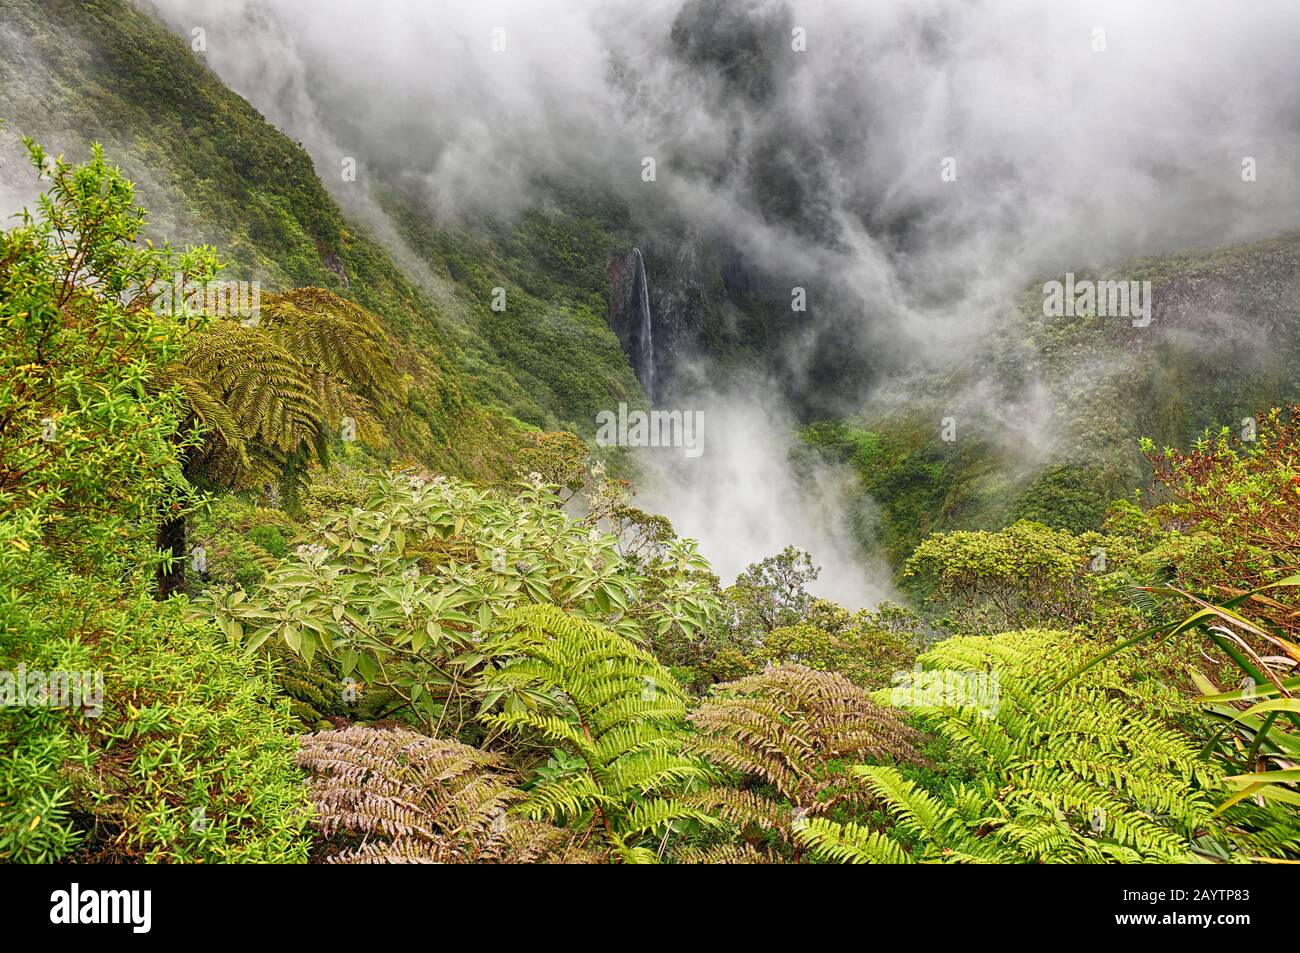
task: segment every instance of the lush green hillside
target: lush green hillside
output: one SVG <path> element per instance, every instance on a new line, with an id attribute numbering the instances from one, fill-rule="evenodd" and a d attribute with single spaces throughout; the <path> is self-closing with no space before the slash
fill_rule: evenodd
<path id="1" fill-rule="evenodd" d="M 451 296 L 444 302 L 474 396 L 529 424 L 549 429 L 565 427 L 591 438 L 597 413 L 623 401 L 635 404 L 645 398 L 607 320 L 610 302 L 609 262 L 634 243 L 624 210 L 615 204 L 585 205 L 575 198 L 527 212 L 517 224 L 484 223 L 472 233 L 462 226 L 440 228 L 421 196 L 409 195 L 391 202 L 389 210 L 409 247 L 417 253 L 433 275 L 446 280 Z M 505 291 L 504 311 L 491 308 L 497 287 Z"/>
<path id="2" fill-rule="evenodd" d="M 1244 419 L 1300 396 L 1300 231 L 1269 240 L 1125 263 L 1101 278 L 1151 281 L 1154 311 L 1150 327 L 1134 327 L 1126 318 L 1044 317 L 1041 288 L 1029 289 L 1017 307 L 992 324 L 959 365 L 939 374 L 931 366 L 919 367 L 891 385 L 891 393 L 908 395 L 905 407 L 881 398 L 848 420 L 817 423 L 805 429 L 805 438 L 858 468 L 864 489 L 882 505 L 880 535 L 898 565 L 928 532 L 952 528 L 996 528 L 1020 517 L 1075 531 L 1098 528 L 1109 502 L 1149 483 L 1151 472 L 1138 448 L 1139 437 L 1150 436 L 1159 446 L 1187 447 L 1209 426 L 1241 431 Z M 943 420 L 953 418 L 953 440 L 944 440 Z M 1024 399 L 1036 386 L 1042 389 L 1036 402 Z"/>
<path id="3" fill-rule="evenodd" d="M 663 232 L 643 241 L 630 211 L 602 197 L 550 189 L 554 202 L 511 223 L 440 223 L 417 195 L 378 194 L 424 274 L 413 278 L 329 198 L 307 155 L 226 88 L 177 40 L 126 2 L 0 2 L 0 90 L 5 186 L 40 190 L 30 214 L 0 232 L 0 862 L 1233 863 L 1300 861 L 1299 712 L 1300 413 L 1294 371 L 1300 350 L 1300 236 L 1127 264 L 1117 275 L 1153 281 L 1155 321 L 1045 318 L 1032 291 L 953 366 L 916 365 L 852 417 L 806 424 L 808 446 L 852 463 L 883 514 L 877 529 L 915 604 L 854 610 L 814 596 L 815 559 L 794 545 L 751 565 L 730 585 L 585 444 L 595 409 L 645 398 L 618 344 L 620 274 L 632 243 L 663 248 Z M 724 367 L 775 360 L 780 340 L 760 303 L 773 287 L 715 249 L 661 258 L 659 311 Z M 267 283 L 259 321 L 159 296 L 171 278 L 211 282 L 222 260 L 226 276 Z M 214 243 L 180 252 L 147 239 Z M 72 155 L 49 157 L 29 135 Z"/>
<path id="4" fill-rule="evenodd" d="M 456 473 L 490 478 L 505 472 L 505 452 L 518 441 L 510 416 L 533 426 L 591 431 L 596 410 L 640 397 L 638 385 L 605 322 L 605 267 L 615 243 L 609 226 L 591 214 L 530 214 L 519 229 L 501 229 L 487 240 L 433 228 L 427 219 L 405 214 L 406 237 L 426 256 L 434 274 L 450 281 L 451 293 L 438 303 L 401 270 L 365 229 L 347 220 L 318 179 L 309 156 L 220 81 L 183 42 L 125 0 L 43 3 L 6 0 L 0 6 L 7 29 L 0 37 L 0 138 L 5 172 L 37 182 L 25 165 L 18 137 L 26 134 L 74 159 L 98 139 L 136 182 L 150 214 L 150 235 L 179 242 L 206 241 L 218 247 L 227 279 L 261 280 L 269 291 L 311 285 L 333 290 L 381 316 L 400 344 L 399 363 L 408 380 L 406 411 L 388 420 L 399 450 Z M 492 290 L 507 288 L 507 311 L 491 311 Z"/>

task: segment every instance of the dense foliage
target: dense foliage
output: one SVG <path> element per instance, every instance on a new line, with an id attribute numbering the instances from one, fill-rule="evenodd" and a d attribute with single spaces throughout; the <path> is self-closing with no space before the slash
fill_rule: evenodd
<path id="1" fill-rule="evenodd" d="M 182 351 L 188 328 L 172 314 L 155 314 L 149 306 L 151 288 L 178 269 L 189 276 L 211 275 L 212 257 L 205 249 L 179 255 L 134 243 L 143 222 L 129 183 L 97 153 L 80 167 L 50 160 L 33 145 L 32 161 L 52 178 L 38 212 L 0 236 L 0 295 L 5 371 L 0 389 L 0 470 L 4 484 L 0 516 L 0 666 L 9 680 L 0 719 L 0 859 L 44 862 L 65 857 L 198 861 L 303 859 L 307 804 L 294 766 L 290 715 L 260 660 L 241 656 L 211 639 L 211 626 L 187 624 L 178 605 L 153 602 L 154 524 L 162 501 L 189 498 L 180 456 L 195 437 L 181 429 L 185 414 L 180 392 L 164 386 L 159 372 Z M 14 679 L 35 673 L 46 675 L 46 692 L 19 704 Z M 90 691 L 68 698 L 49 692 L 56 679 L 85 676 Z"/>
<path id="2" fill-rule="evenodd" d="M 434 862 L 1238 862 L 1300 859 L 1297 779 L 1296 514 L 1299 510 L 1295 409 L 1266 413 L 1249 440 L 1214 431 L 1186 452 L 1145 446 L 1156 474 L 1153 492 L 1109 505 L 1103 522 L 1007 509 L 994 529 L 950 529 L 930 508 L 972 458 L 937 458 L 922 443 L 846 427 L 815 427 L 810 436 L 871 466 L 890 458 L 871 492 L 892 495 L 896 525 L 886 533 L 915 604 L 853 611 L 812 595 L 819 571 L 813 555 L 792 546 L 752 565 L 726 588 L 668 521 L 632 506 L 632 490 L 572 432 L 512 429 L 480 467 L 430 452 L 429 410 L 411 409 L 432 392 L 407 377 L 422 359 L 393 316 L 318 286 L 267 292 L 261 323 L 161 306 L 155 292 L 176 273 L 201 284 L 218 274 L 211 248 L 179 252 L 140 241 L 145 223 L 130 183 L 95 150 L 82 166 L 52 160 L 32 144 L 31 161 L 50 181 L 37 209 L 0 237 L 0 676 L 0 860 Z M 557 247 L 545 266 L 575 283 L 591 283 L 598 238 L 571 249 L 540 218 L 529 227 Z M 154 573 L 190 556 L 157 533 L 181 519 L 204 554 L 184 580 L 155 594 Z M 548 374 L 547 425 L 594 393 Z M 89 694 L 65 705 L 58 676 L 19 697 L 18 674 L 86 675 Z M 1073 472 L 1045 470 L 1047 501 L 1072 499 L 1092 515 Z M 459 423 L 502 417 L 456 402 Z"/>
<path id="3" fill-rule="evenodd" d="M 916 859 L 952 862 L 1189 862 L 1199 855 L 1226 859 L 1237 851 L 1275 856 L 1295 846 L 1300 830 L 1286 812 L 1251 809 L 1215 814 L 1228 793 L 1221 766 L 1205 760 L 1180 723 L 1191 705 L 1149 674 L 1140 659 L 1124 658 L 1060 689 L 1055 682 L 1088 651 L 1087 643 L 1061 632 L 1028 630 L 994 637 L 963 637 L 947 640 L 919 659 L 925 669 L 892 691 L 895 697 L 924 713 L 924 721 L 966 755 L 973 770 L 930 793 L 892 766 L 865 766 L 854 771 L 882 801 L 896 823 L 887 842 L 858 828 L 816 824 L 804 834 L 815 851 L 842 859 L 896 862 L 900 843 Z M 988 708 L 950 689 L 977 673 L 996 676 L 997 702 Z"/>

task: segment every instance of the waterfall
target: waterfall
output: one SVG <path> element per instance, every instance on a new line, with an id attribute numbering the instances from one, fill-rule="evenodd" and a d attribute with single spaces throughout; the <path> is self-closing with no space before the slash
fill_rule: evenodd
<path id="1" fill-rule="evenodd" d="M 655 374 L 655 360 L 653 340 L 653 324 L 650 306 L 648 284 L 642 253 L 639 247 L 633 247 L 633 253 L 636 259 L 636 271 L 634 277 L 634 294 L 639 289 L 637 304 L 639 311 L 639 326 L 637 340 L 636 361 L 643 386 L 649 398 L 654 400 Z"/>

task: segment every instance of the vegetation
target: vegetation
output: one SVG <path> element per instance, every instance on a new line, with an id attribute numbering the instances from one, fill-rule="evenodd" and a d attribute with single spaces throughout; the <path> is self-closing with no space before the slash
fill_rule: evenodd
<path id="1" fill-rule="evenodd" d="M 811 823 L 803 838 L 819 855 L 863 862 L 896 862 L 900 845 L 913 859 L 949 862 L 1164 862 L 1191 862 L 1198 854 L 1218 859 L 1276 851 L 1277 824 L 1286 825 L 1291 842 L 1300 832 L 1285 814 L 1258 810 L 1214 816 L 1229 793 L 1221 767 L 1202 758 L 1192 739 L 1173 724 L 1187 701 L 1173 697 L 1134 658 L 1058 690 L 1053 684 L 1088 647 L 1064 633 L 1028 630 L 991 638 L 965 636 L 945 641 L 919 659 L 926 670 L 892 692 L 902 700 L 916 699 L 928 725 L 971 756 L 978 769 L 931 794 L 892 766 L 864 766 L 853 771 L 880 798 L 894 823 L 888 843 L 864 829 Z M 932 689 L 946 671 L 960 674 L 963 691 L 982 673 L 999 688 L 995 706 L 981 707 L 975 695 L 947 698 Z"/>
<path id="2" fill-rule="evenodd" d="M 162 369 L 159 384 L 178 387 L 185 396 L 192 422 L 203 430 L 206 439 L 184 456 L 183 471 L 187 480 L 202 486 L 242 489 L 273 484 L 291 509 L 295 505 L 309 462 L 327 463 L 329 442 L 336 431 L 349 441 L 359 433 L 381 443 L 377 405 L 391 401 L 394 378 L 380 326 L 372 315 L 325 290 L 307 288 L 259 300 L 250 316 L 227 313 L 211 315 L 202 328 L 187 339 L 183 357 Z M 159 592 L 166 597 L 183 587 L 186 554 L 186 511 L 174 506 L 159 526 L 158 547 L 171 554 L 171 562 L 159 570 Z"/>
<path id="3" fill-rule="evenodd" d="M 219 237 L 232 264 L 271 283 L 257 318 L 163 304 L 157 293 L 176 276 L 202 286 L 221 273 L 215 250 L 152 245 L 134 187 L 97 147 L 76 165 L 27 146 L 47 193 L 0 241 L 0 860 L 30 862 L 692 862 L 1233 863 L 1300 860 L 1297 677 L 1298 408 L 1261 412 L 1248 434 L 1214 428 L 1188 450 L 1155 448 L 1186 421 L 1146 428 L 1154 487 L 1141 493 L 1114 425 L 1076 428 L 1106 450 L 1091 462 L 1030 466 L 1002 480 L 990 437 L 943 447 L 906 414 L 810 426 L 808 442 L 852 462 L 883 506 L 882 543 L 901 568 L 908 603 L 854 611 L 813 595 L 819 570 L 811 554 L 791 546 L 750 566 L 728 587 L 666 519 L 633 506 L 633 486 L 588 452 L 583 419 L 597 403 L 638 393 L 601 311 L 618 211 L 569 202 L 477 240 L 403 220 L 411 245 L 457 285 L 445 318 L 369 240 L 348 228 L 305 158 L 128 6 L 56 3 L 61 15 L 104 28 L 108 78 L 89 99 L 61 89 L 71 120 L 156 105 L 195 141 L 170 159 L 191 222 L 238 210 Z M 1032 327 L 1036 345 L 1064 360 L 1090 329 Z M 502 281 L 520 307 L 500 321 L 485 313 L 483 292 Z M 158 74 L 149 82 L 122 64 L 137 55 Z M 75 74 L 83 50 L 55 59 Z"/>
<path id="4" fill-rule="evenodd" d="M 589 857 L 559 829 L 509 817 L 506 809 L 521 799 L 500 757 L 456 742 L 442 741 L 401 728 L 377 729 L 357 725 L 305 737 L 296 761 L 310 772 L 312 797 L 329 863 L 519 863 L 543 860 L 578 862 Z"/>
<path id="5" fill-rule="evenodd" d="M 841 675 L 795 665 L 769 667 L 762 673 L 719 685 L 690 717 L 700 735 L 693 745 L 698 752 L 734 776 L 732 787 L 711 791 L 710 798 L 740 830 L 767 830 L 779 836 L 778 852 L 790 847 L 812 819 L 862 812 L 872 804 L 869 792 L 852 778 L 846 766 L 862 760 L 920 763 L 919 734 L 905 723 L 899 713 L 879 705 Z"/>
<path id="6" fill-rule="evenodd" d="M 486 715 L 487 725 L 551 747 L 556 755 L 529 788 L 521 811 L 527 818 L 565 823 L 573 829 L 594 831 L 613 859 L 637 864 L 661 859 L 671 834 L 687 825 L 710 827 L 718 822 L 680 796 L 688 788 L 706 783 L 710 773 L 704 763 L 684 750 L 687 698 L 661 664 L 622 635 L 571 617 L 551 606 L 515 610 L 504 622 L 508 637 L 493 646 L 494 666 L 481 682 L 487 711 L 499 704 L 503 710 Z"/>
<path id="7" fill-rule="evenodd" d="M 933 606 L 944 614 L 955 631 L 990 634 L 1046 624 L 1073 625 L 1091 616 L 1093 591 L 1088 572 L 1119 568 L 1107 562 L 1107 548 L 1099 544 L 1111 541 L 1094 532 L 1078 536 L 1022 520 L 999 532 L 963 531 L 935 534 L 918 546 L 906 564 L 905 573 L 918 579 Z M 1119 555 L 1112 544 L 1109 559 L 1115 561 Z"/>
<path id="8" fill-rule="evenodd" d="M 102 860 L 279 861 L 305 859 L 307 806 L 295 767 L 288 704 L 275 693 L 264 664 L 211 640 L 210 627 L 185 622 L 179 605 L 153 602 L 154 524 L 162 502 L 189 497 L 180 455 L 198 439 L 184 427 L 185 407 L 178 389 L 165 386 L 161 373 L 183 350 L 187 327 L 148 308 L 149 289 L 165 275 L 209 275 L 212 258 L 205 250 L 179 254 L 134 243 L 143 220 L 128 184 L 98 151 L 80 167 L 53 160 L 50 187 L 37 212 L 0 237 L 0 317 L 4 330 L 4 382 L 0 387 L 0 579 L 0 668 L 4 673 L 5 705 L 0 711 L 0 860 L 49 861 L 67 857 Z M 60 679 L 77 679 L 78 695 L 54 690 Z M 46 155 L 32 145 L 32 163 L 46 169 Z"/>

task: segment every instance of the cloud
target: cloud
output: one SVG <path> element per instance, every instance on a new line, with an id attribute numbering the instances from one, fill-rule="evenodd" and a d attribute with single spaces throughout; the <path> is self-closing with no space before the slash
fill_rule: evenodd
<path id="1" fill-rule="evenodd" d="M 514 2 L 299 0 L 156 0 L 166 20 L 182 35 L 205 27 L 211 68 L 311 152 L 325 182 L 349 211 L 366 217 L 391 246 L 400 246 L 366 189 L 379 182 L 415 190 L 442 219 L 507 218 L 545 198 L 545 184 L 560 182 L 617 194 L 643 223 L 663 222 L 734 251 L 762 273 L 809 289 L 812 321 L 787 337 L 779 359 L 797 387 L 817 388 L 827 355 L 860 355 L 865 365 L 845 409 L 873 388 L 888 392 L 887 368 L 908 363 L 959 364 L 988 333 L 1016 292 L 1043 275 L 1101 267 L 1125 257 L 1275 234 L 1300 219 L 1300 99 L 1300 8 L 1291 0 L 1258 0 L 1246 12 L 1233 0 L 1054 0 L 819 0 L 521 0 Z M 688 395 L 724 427 L 706 466 L 663 470 L 648 495 L 697 534 L 728 572 L 795 541 L 838 566 L 843 545 L 836 478 L 822 479 L 815 500 L 799 492 L 785 457 L 790 421 L 778 389 L 744 385 Z M 955 402 L 995 418 L 1025 420 L 1024 453 L 1049 451 L 1058 409 L 1030 374 L 1020 395 L 974 390 Z M 363 175 L 352 186 L 337 175 L 343 156 L 356 157 Z M 656 182 L 640 178 L 645 156 L 657 159 Z M 1242 181 L 1242 160 L 1257 162 L 1257 181 Z M 806 51 L 791 47 L 795 28 L 805 31 Z"/>
<path id="2" fill-rule="evenodd" d="M 158 0 L 167 21 L 183 35 L 202 25 L 211 67 L 311 151 L 328 185 L 348 197 L 336 171 L 343 156 L 357 157 L 365 174 L 419 188 L 441 215 L 509 215 L 536 201 L 539 182 L 562 180 L 603 188 L 733 243 L 760 266 L 806 272 L 806 280 L 850 299 L 830 333 L 857 324 L 903 336 L 911 348 L 934 346 L 938 325 L 952 332 L 954 306 L 964 306 L 963 326 L 1037 273 L 1129 254 L 1273 233 L 1295 223 L 1300 184 L 1291 157 L 1300 143 L 1300 60 L 1294 53 L 1300 10 L 1285 0 L 1261 0 L 1246 17 L 1230 2 L 968 2 L 961 0 L 778 3 L 756 0 L 525 0 L 513 3 L 397 2 L 358 4 L 349 0 Z M 1246 155 L 1258 160 L 1258 181 L 1242 183 L 1239 164 Z M 658 182 L 641 182 L 641 158 L 657 158 Z M 791 49 L 793 27 L 806 30 L 806 52 Z M 955 159 L 956 181 L 940 178 L 943 159 Z"/>
<path id="3" fill-rule="evenodd" d="M 810 588 L 814 593 L 852 607 L 874 604 L 893 595 L 888 565 L 879 556 L 866 556 L 852 528 L 855 521 L 870 526 L 869 501 L 854 493 L 855 477 L 847 467 L 813 460 L 796 436 L 796 424 L 768 382 L 748 379 L 728 381 L 723 387 L 680 395 L 673 409 L 704 414 L 702 453 L 692 458 L 672 446 L 637 450 L 637 461 L 646 474 L 636 505 L 668 517 L 679 534 L 699 539 L 716 572 L 727 584 L 751 563 L 793 544 L 807 550 L 823 571 Z M 800 452 L 800 463 L 792 464 L 791 455 Z"/>

